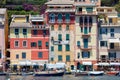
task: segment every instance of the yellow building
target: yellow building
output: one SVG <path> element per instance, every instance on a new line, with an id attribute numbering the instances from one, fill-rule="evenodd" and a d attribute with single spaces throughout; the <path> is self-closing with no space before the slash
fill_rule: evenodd
<path id="1" fill-rule="evenodd" d="M 74 33 L 75 27 L 74 29 L 75 25 L 74 27 L 75 21 L 75 16 L 74 18 L 75 13 L 75 9 L 73 3 L 75 3 L 69 0 L 53 0 L 46 3 L 47 4 L 46 15 L 46 21 L 50 28 L 50 42 L 49 40 L 50 44 L 49 46 L 50 48 L 49 55 L 49 59 L 50 63 L 54 64 L 61 63 L 61 65 L 63 64 L 67 64 L 66 65 L 67 70 L 68 68 L 70 69 L 74 69 Z"/>
<path id="2" fill-rule="evenodd" d="M 75 20 L 76 21 L 75 24 L 75 53 L 76 69 L 79 70 L 88 71 L 93 69 L 96 68 L 92 65 L 95 64 L 97 62 L 98 52 L 97 46 L 98 48 L 97 42 L 98 38 L 97 33 L 97 9 L 96 7 L 101 5 L 99 3 L 100 0 L 98 0 L 95 2 L 92 1 L 92 2 L 89 0 L 84 1 L 80 0 L 82 1 L 77 0 L 79 1 L 76 0 L 74 6 L 75 4 L 76 9 Z M 96 4 L 95 4 L 93 3 L 98 3 Z M 99 4 L 100 5 L 96 5 L 98 4 Z"/>

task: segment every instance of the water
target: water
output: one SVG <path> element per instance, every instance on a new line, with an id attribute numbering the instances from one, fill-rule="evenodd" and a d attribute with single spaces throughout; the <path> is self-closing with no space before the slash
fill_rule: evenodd
<path id="1" fill-rule="evenodd" d="M 120 80 L 120 77 L 116 76 L 106 76 L 108 75 L 102 76 L 84 76 L 74 77 L 74 75 L 66 75 L 62 77 L 40 77 L 26 76 L 10 76 L 9 78 L 4 76 L 0 76 L 0 80 Z"/>

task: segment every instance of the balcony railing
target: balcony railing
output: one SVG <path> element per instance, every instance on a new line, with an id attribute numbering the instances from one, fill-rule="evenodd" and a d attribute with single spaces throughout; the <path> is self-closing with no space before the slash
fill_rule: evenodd
<path id="1" fill-rule="evenodd" d="M 55 23 L 55 20 L 49 20 L 49 23 Z"/>
<path id="2" fill-rule="evenodd" d="M 48 29 L 48 27 L 44 25 L 32 25 L 32 28 L 44 29 L 42 30 L 47 29 Z"/>
<path id="3" fill-rule="evenodd" d="M 86 38 L 90 37 L 91 34 L 89 33 L 82 33 L 82 38 Z"/>
<path id="4" fill-rule="evenodd" d="M 97 15 L 97 12 L 95 11 L 90 12 L 84 11 L 80 12 L 82 11 L 76 11 L 76 15 L 86 15 L 84 14 L 91 15 Z"/>
<path id="5" fill-rule="evenodd" d="M 80 46 L 80 49 L 83 50 L 91 50 L 92 49 L 92 45 L 91 47 L 90 45 L 86 47 L 84 46 Z"/>
<path id="6" fill-rule="evenodd" d="M 100 58 L 99 57 L 98 62 L 120 62 L 120 58 Z"/>
<path id="7" fill-rule="evenodd" d="M 46 12 L 75 12 L 75 9 L 71 8 L 63 8 L 53 9 L 55 8 L 51 9 L 50 8 L 46 10 L 48 11 Z"/>
<path id="8" fill-rule="evenodd" d="M 114 46 L 113 48 L 109 47 L 108 46 L 108 50 L 120 51 L 120 46 Z"/>
<path id="9" fill-rule="evenodd" d="M 63 44 L 66 45 L 64 44 L 69 44 L 69 41 L 53 41 L 54 46 L 55 45 Z"/>
<path id="10" fill-rule="evenodd" d="M 58 23 L 62 23 L 64 21 L 62 19 L 58 19 L 57 21 Z"/>
<path id="11" fill-rule="evenodd" d="M 114 27 L 112 26 L 120 27 L 120 23 L 101 23 L 101 27 Z"/>

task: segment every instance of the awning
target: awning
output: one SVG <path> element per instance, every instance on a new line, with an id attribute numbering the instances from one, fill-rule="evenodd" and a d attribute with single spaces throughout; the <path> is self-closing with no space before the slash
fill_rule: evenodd
<path id="1" fill-rule="evenodd" d="M 107 63 L 98 63 L 98 65 L 105 66 L 109 66 L 111 64 Z"/>
<path id="2" fill-rule="evenodd" d="M 119 16 L 107 16 L 110 18 L 114 18 Z"/>
<path id="3" fill-rule="evenodd" d="M 92 62 L 82 62 L 83 65 L 92 65 Z"/>
<path id="4" fill-rule="evenodd" d="M 27 65 L 25 66 L 29 65 L 29 66 L 33 64 L 29 61 L 21 61 L 20 60 L 19 65 Z"/>
<path id="5" fill-rule="evenodd" d="M 110 65 L 120 66 L 120 63 L 110 63 Z"/>
<path id="6" fill-rule="evenodd" d="M 64 63 L 58 63 L 54 64 L 47 64 L 47 68 L 65 68 L 66 64 Z"/>
<path id="7" fill-rule="evenodd" d="M 109 42 L 112 43 L 120 43 L 120 40 L 117 38 L 112 38 L 114 39 L 109 39 Z"/>

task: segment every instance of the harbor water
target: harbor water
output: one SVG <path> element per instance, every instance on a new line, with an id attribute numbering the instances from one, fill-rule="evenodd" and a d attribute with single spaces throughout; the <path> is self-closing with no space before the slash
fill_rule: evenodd
<path id="1" fill-rule="evenodd" d="M 76 77 L 73 75 L 65 75 L 62 77 L 33 77 L 32 75 L 28 76 L 22 76 L 17 75 L 13 76 L 0 76 L 0 80 L 120 80 L 120 77 L 118 76 L 106 76 L 108 75 L 100 76 L 82 76 Z"/>

